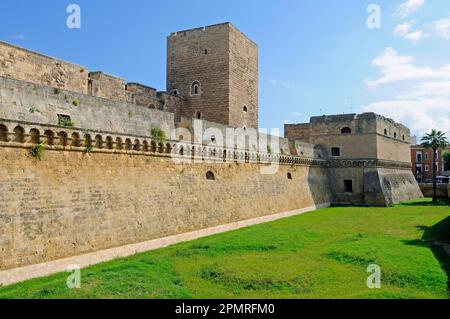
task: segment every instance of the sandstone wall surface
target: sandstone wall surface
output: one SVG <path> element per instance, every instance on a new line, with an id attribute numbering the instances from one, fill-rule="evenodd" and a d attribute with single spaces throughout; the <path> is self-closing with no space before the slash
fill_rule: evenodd
<path id="1" fill-rule="evenodd" d="M 168 136 L 174 128 L 174 114 L 133 104 L 100 98 L 57 89 L 50 87 L 16 80 L 0 77 L 0 118 L 24 121 L 41 124 L 58 125 L 58 115 L 70 116 L 74 127 L 95 131 L 103 131 L 144 136 L 149 136 L 151 128 L 159 127 L 165 130 Z"/>
<path id="2" fill-rule="evenodd" d="M 154 239 L 234 222 L 302 208 L 331 201 L 328 179 L 324 168 L 312 166 L 281 166 L 275 175 L 261 175 L 261 164 L 217 164 L 175 165 L 170 159 L 141 155 L 90 153 L 46 150 L 42 162 L 32 158 L 27 148 L 0 147 L 0 270 L 13 268 Z M 206 174 L 209 170 L 215 174 L 215 180 L 206 180 Z M 292 179 L 288 179 L 287 173 L 291 173 Z"/>
<path id="3" fill-rule="evenodd" d="M 87 94 L 88 71 L 85 67 L 53 58 L 0 41 L 0 76 L 4 77 L 13 78 L 38 84 L 53 86 L 58 88 L 85 94 Z"/>

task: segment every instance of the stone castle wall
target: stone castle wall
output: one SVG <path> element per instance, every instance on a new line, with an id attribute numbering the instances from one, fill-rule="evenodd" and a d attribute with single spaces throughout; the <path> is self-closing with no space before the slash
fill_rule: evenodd
<path id="1" fill-rule="evenodd" d="M 88 72 L 86 68 L 82 66 L 56 59 L 37 53 L 8 44 L 0 41 L 0 76 L 10 78 L 31 82 L 33 83 L 47 85 L 70 91 L 87 94 L 88 85 Z"/>
<path id="2" fill-rule="evenodd" d="M 229 105 L 230 109 L 229 116 L 229 125 L 235 127 L 259 128 L 258 117 L 259 112 L 258 95 L 259 90 L 258 85 L 258 48 L 256 44 L 234 27 L 235 26 L 229 25 L 229 52 L 230 56 L 229 75 L 229 88 L 230 92 L 229 99 Z"/>
<path id="3" fill-rule="evenodd" d="M 42 160 L 38 161 L 29 155 L 29 148 L 6 147 L 4 143 L 0 147 L 0 251 L 0 270 L 23 266 L 168 236 L 297 209 L 331 201 L 326 171 L 319 166 L 303 165 L 282 165 L 275 175 L 264 175 L 260 173 L 261 164 L 245 164 L 237 165 L 233 163 L 215 164 L 175 165 L 169 158 L 152 156 L 137 152 L 132 155 L 124 151 L 94 152 L 90 154 L 80 151 L 66 151 L 47 149 Z M 207 180 L 206 174 L 209 170 L 215 174 L 215 180 Z M 287 178 L 287 173 L 291 173 L 292 180 Z"/>
<path id="4" fill-rule="evenodd" d="M 34 123 L 53 125 L 59 125 L 58 115 L 70 116 L 74 126 L 85 130 L 111 132 L 118 134 L 128 134 L 142 136 L 149 136 L 151 128 L 158 127 L 166 131 L 168 136 L 174 128 L 174 114 L 129 103 L 110 100 L 62 90 L 55 90 L 54 88 L 6 78 L 0 77 L 0 118 L 18 120 Z"/>
<path id="5" fill-rule="evenodd" d="M 351 159 L 375 159 L 402 162 L 410 164 L 410 132 L 408 128 L 389 119 L 383 117 L 374 113 L 365 113 L 361 114 L 352 114 L 312 117 L 310 123 L 302 124 L 289 124 L 285 125 L 285 134 L 288 139 L 293 141 L 298 140 L 305 142 L 324 146 L 327 150 L 330 157 L 333 157 L 331 150 L 333 148 L 339 148 L 340 152 L 339 156 L 334 157 L 342 160 Z M 349 129 L 351 133 L 343 133 L 342 129 Z"/>

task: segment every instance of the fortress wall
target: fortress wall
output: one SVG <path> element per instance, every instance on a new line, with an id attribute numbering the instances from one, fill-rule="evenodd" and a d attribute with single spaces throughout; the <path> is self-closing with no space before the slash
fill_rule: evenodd
<path id="1" fill-rule="evenodd" d="M 66 90 L 87 94 L 88 71 L 85 67 L 59 60 L 12 45 L 0 41 L 0 76 L 3 77 L 13 78 L 34 83 L 52 86 Z"/>
<path id="2" fill-rule="evenodd" d="M 377 158 L 382 159 L 407 163 L 411 163 L 411 151 L 409 141 L 402 141 L 389 136 L 377 135 L 377 148 L 376 146 L 377 153 Z"/>
<path id="3" fill-rule="evenodd" d="M 58 114 L 69 115 L 73 121 L 74 126 L 89 130 L 110 132 L 144 136 L 149 136 L 151 127 L 161 127 L 169 134 L 174 127 L 174 114 L 128 103 L 109 100 L 61 90 L 56 92 L 54 88 L 0 77 L 0 118 L 11 119 L 36 123 L 52 125 L 58 125 Z M 75 100 L 79 105 L 74 105 Z"/>
<path id="4" fill-rule="evenodd" d="M 450 185 L 448 184 L 437 184 L 437 191 L 436 193 L 437 197 L 442 198 L 450 198 Z M 433 197 L 433 184 L 431 183 L 420 183 L 419 186 L 425 197 Z"/>
<path id="5" fill-rule="evenodd" d="M 219 131 L 222 136 L 224 144 L 226 143 L 227 133 L 227 129 L 237 130 L 236 128 L 225 125 L 212 122 L 204 120 L 202 120 L 202 127 L 203 131 L 202 142 L 207 145 L 211 143 L 211 136 L 214 135 L 218 141 Z M 263 138 L 267 141 L 267 145 L 271 145 L 271 139 L 278 140 L 280 151 L 281 154 L 286 155 L 291 155 L 289 139 L 273 135 L 263 133 L 258 130 L 254 130 L 257 134 L 257 138 Z M 180 123 L 178 123 L 178 127 L 187 128 L 193 128 L 195 123 L 197 120 L 192 118 L 182 117 Z M 245 131 L 247 132 L 246 143 L 248 149 L 252 151 L 257 151 L 258 149 L 259 142 L 248 145 L 251 127 Z M 267 149 L 264 147 L 260 152 L 266 153 Z M 244 133 L 243 129 L 239 128 L 240 135 Z M 275 149 L 273 146 L 272 148 L 275 154 Z M 312 157 L 304 155 L 303 157 Z M 233 143 L 230 147 L 233 147 Z M 310 147 L 314 147 L 311 144 Z"/>
<path id="6" fill-rule="evenodd" d="M 169 158 L 120 153 L 113 154 L 96 152 L 89 154 L 83 152 L 47 150 L 41 162 L 29 156 L 29 148 L 0 147 L 0 266 L 0 270 L 23 266 L 168 236 L 249 219 L 302 208 L 331 201 L 325 169 L 320 167 L 284 165 L 273 175 L 260 175 L 261 164 L 217 164 L 175 165 Z M 213 171 L 217 180 L 206 180 L 207 171 Z M 293 175 L 291 181 L 287 177 L 288 171 Z"/>
<path id="7" fill-rule="evenodd" d="M 424 197 L 411 171 L 407 169 L 381 168 L 377 168 L 377 172 L 379 179 L 382 192 L 379 192 L 379 196 L 383 193 L 387 205 L 396 204 L 405 201 L 417 199 Z M 367 204 L 372 204 L 367 198 Z M 367 189 L 366 194 L 371 193 Z"/>
<path id="8" fill-rule="evenodd" d="M 310 124 L 285 124 L 284 129 L 285 134 L 285 138 L 290 139 L 288 140 L 294 141 L 298 140 L 306 143 L 310 143 L 310 131 L 311 127 Z"/>
<path id="9" fill-rule="evenodd" d="M 90 82 L 92 86 L 92 89 L 89 89 L 89 95 L 117 101 L 126 101 L 127 99 L 125 88 L 125 83 L 123 79 L 118 77 L 106 74 L 102 72 L 91 72 L 89 74 Z"/>
<path id="10" fill-rule="evenodd" d="M 329 169 L 328 174 L 330 183 L 330 187 L 332 192 L 334 196 L 333 202 L 337 203 L 346 204 L 353 204 L 360 205 L 364 204 L 364 167 L 334 167 L 331 169 Z M 346 192 L 345 185 L 345 180 L 351 180 L 353 185 L 353 192 Z"/>

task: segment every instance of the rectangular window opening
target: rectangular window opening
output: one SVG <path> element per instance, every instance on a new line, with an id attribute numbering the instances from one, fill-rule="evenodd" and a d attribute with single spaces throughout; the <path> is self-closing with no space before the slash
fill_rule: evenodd
<path id="1" fill-rule="evenodd" d="M 349 193 L 353 193 L 353 181 L 351 180 L 345 180 L 344 183 L 345 188 L 345 192 Z"/>

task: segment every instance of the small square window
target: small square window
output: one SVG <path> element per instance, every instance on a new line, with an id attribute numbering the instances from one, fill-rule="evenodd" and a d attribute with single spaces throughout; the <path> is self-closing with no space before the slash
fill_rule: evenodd
<path id="1" fill-rule="evenodd" d="M 339 157 L 340 155 L 340 148 L 334 147 L 336 148 L 332 148 L 331 151 L 333 157 Z"/>

